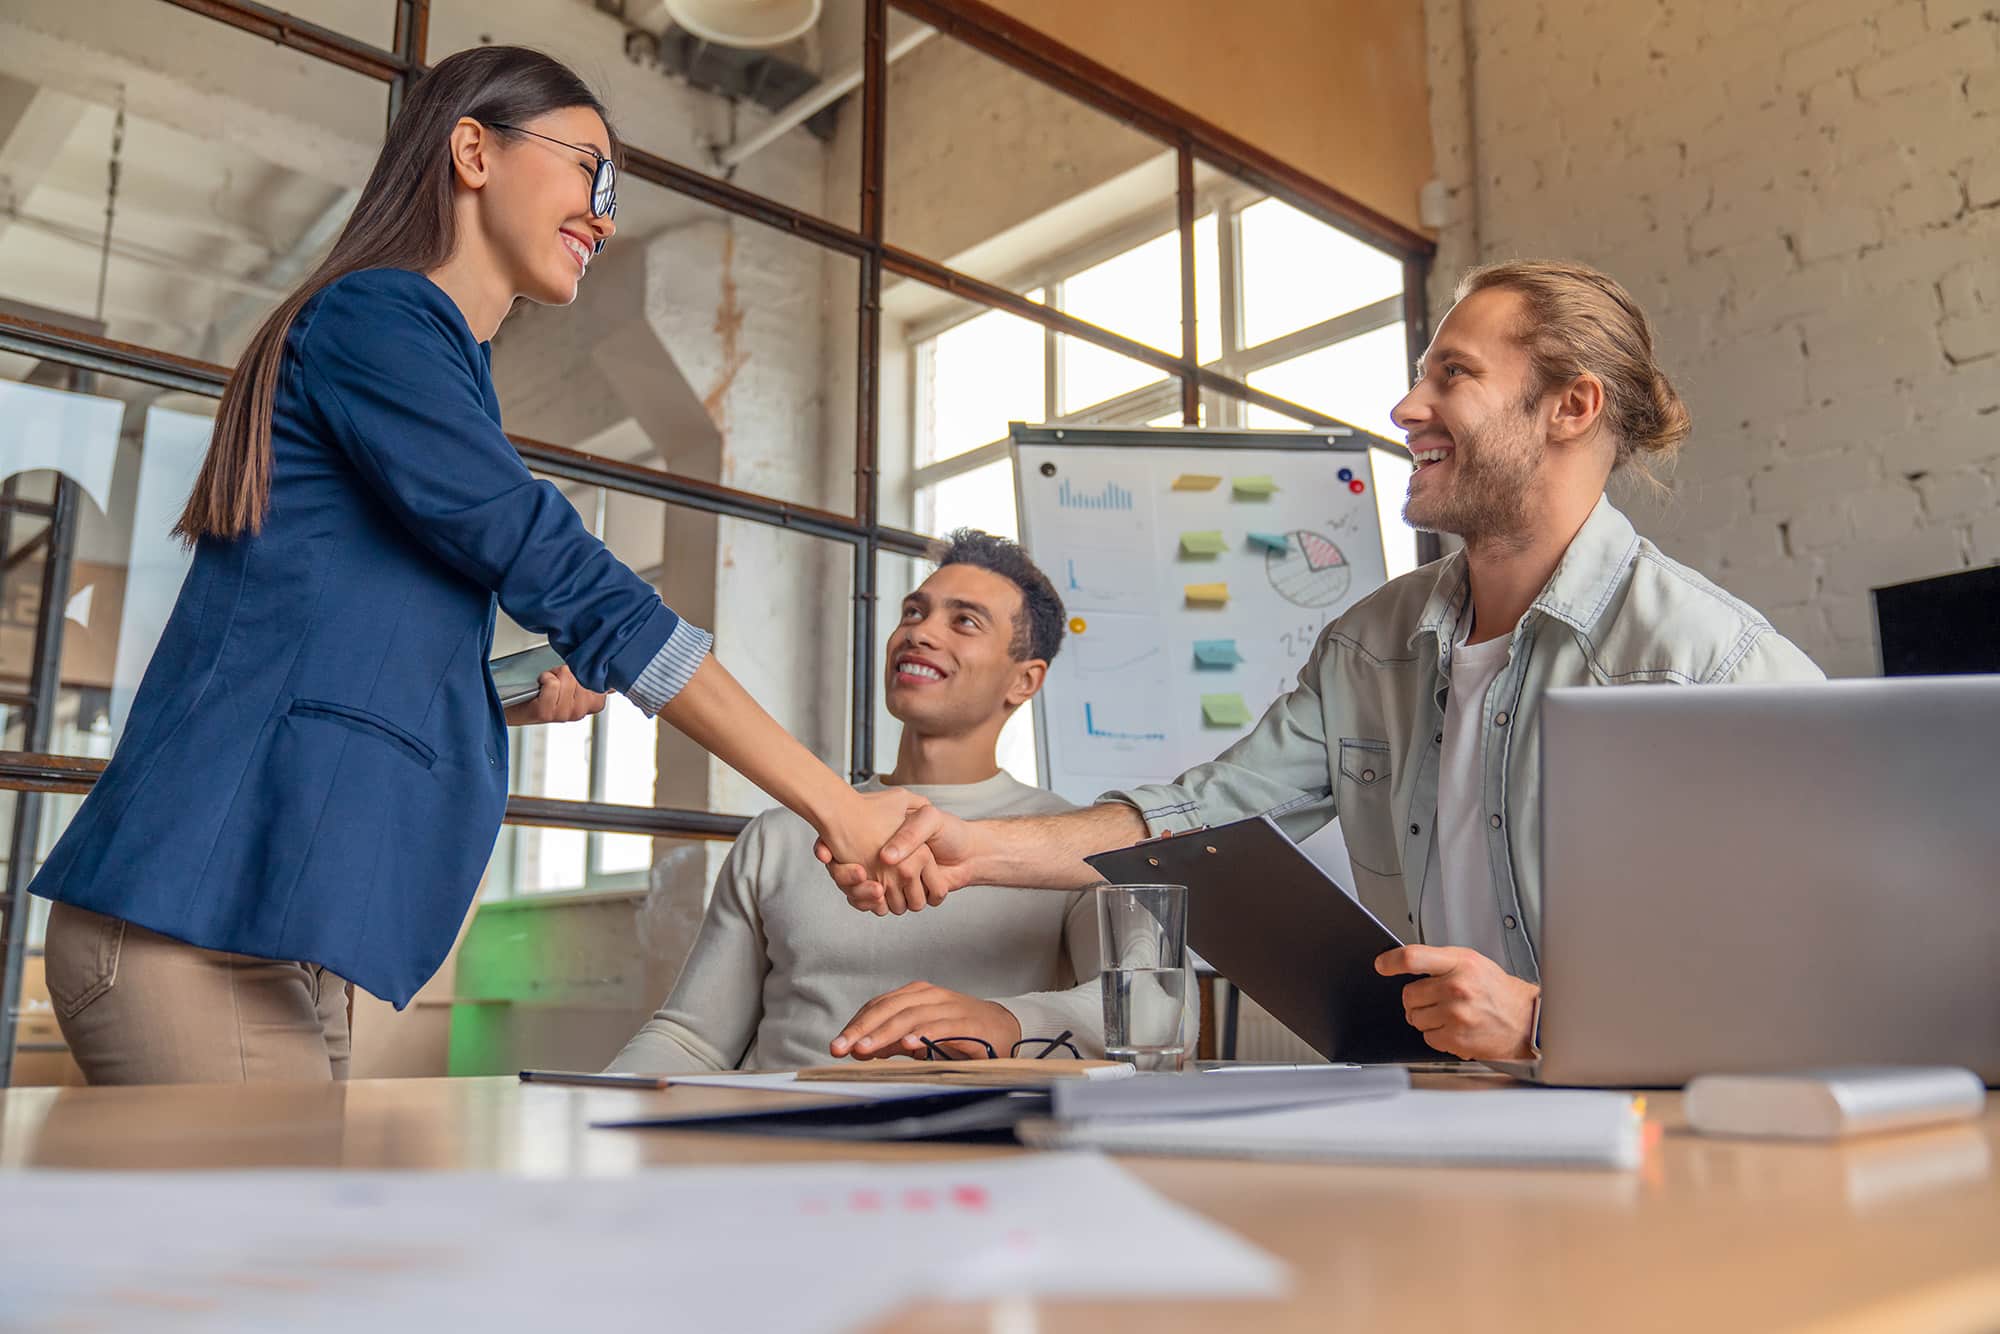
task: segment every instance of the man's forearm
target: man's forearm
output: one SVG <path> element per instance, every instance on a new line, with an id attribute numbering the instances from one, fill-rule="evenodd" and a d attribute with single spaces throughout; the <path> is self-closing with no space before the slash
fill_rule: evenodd
<path id="1" fill-rule="evenodd" d="M 1129 845 L 1147 836 L 1147 826 L 1136 808 L 1117 801 L 1059 814 L 975 822 L 977 882 L 1033 888 L 1072 890 L 1096 883 L 1102 878 L 1082 860 L 1085 856 Z"/>

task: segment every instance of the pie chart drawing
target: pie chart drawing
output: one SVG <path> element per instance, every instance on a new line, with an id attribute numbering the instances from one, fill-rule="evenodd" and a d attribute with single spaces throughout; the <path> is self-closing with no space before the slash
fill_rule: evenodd
<path id="1" fill-rule="evenodd" d="M 1324 535 L 1306 530 L 1294 530 L 1288 534 L 1290 541 L 1284 553 L 1271 552 L 1266 555 L 1266 572 L 1274 591 L 1289 602 L 1302 607 L 1321 608 L 1337 603 L 1348 592 L 1352 577 L 1351 566 L 1336 543 Z"/>

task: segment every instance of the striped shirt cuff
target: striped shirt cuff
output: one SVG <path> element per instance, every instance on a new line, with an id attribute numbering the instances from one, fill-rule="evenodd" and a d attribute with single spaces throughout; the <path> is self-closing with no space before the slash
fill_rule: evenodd
<path id="1" fill-rule="evenodd" d="M 713 634 L 681 619 L 665 644 L 624 693 L 649 717 L 655 715 L 685 687 L 713 646 Z"/>

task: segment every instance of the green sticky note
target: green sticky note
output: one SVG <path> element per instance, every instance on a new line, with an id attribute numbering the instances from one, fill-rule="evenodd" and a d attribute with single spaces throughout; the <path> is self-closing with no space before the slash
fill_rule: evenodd
<path id="1" fill-rule="evenodd" d="M 1238 497 L 1267 497 L 1279 489 L 1271 475 L 1255 475 L 1233 478 L 1232 485 L 1234 494 Z"/>
<path id="2" fill-rule="evenodd" d="M 1186 555 L 1205 556 L 1221 555 L 1228 550 L 1227 544 L 1221 532 L 1212 530 L 1183 532 L 1179 538 L 1181 552 Z"/>
<path id="3" fill-rule="evenodd" d="M 1230 668 L 1243 661 L 1235 640 L 1225 639 L 1196 640 L 1193 647 L 1197 666 L 1201 668 Z"/>
<path id="4" fill-rule="evenodd" d="M 1247 539 L 1254 547 L 1281 555 L 1285 554 L 1289 549 L 1289 539 L 1287 535 L 1271 533 L 1250 532 Z"/>
<path id="5" fill-rule="evenodd" d="M 1204 694 L 1201 699 L 1205 723 L 1210 726 L 1244 726 L 1252 722 L 1252 716 L 1240 693 L 1223 693 L 1219 694 Z"/>

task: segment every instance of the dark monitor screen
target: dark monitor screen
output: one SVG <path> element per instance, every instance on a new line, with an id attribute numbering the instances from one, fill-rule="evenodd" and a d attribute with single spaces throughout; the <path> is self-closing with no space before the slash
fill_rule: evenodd
<path id="1" fill-rule="evenodd" d="M 1873 590 L 1884 676 L 2000 673 L 2000 564 Z"/>

